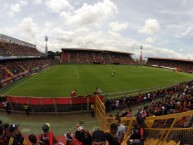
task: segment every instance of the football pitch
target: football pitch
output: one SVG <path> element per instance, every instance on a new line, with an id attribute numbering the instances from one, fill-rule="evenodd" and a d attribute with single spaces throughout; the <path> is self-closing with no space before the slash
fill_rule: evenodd
<path id="1" fill-rule="evenodd" d="M 0 95 L 21 96 L 47 97 L 69 97 L 72 90 L 77 89 L 78 91 L 78 96 L 88 95 L 92 95 L 97 86 L 101 89 L 104 94 L 121 92 L 137 90 L 149 89 L 157 87 L 162 87 L 167 86 L 188 80 L 193 80 L 193 75 L 179 72 L 175 72 L 168 70 L 143 66 L 117 65 L 94 65 L 72 64 L 64 64 L 62 65 L 56 65 L 49 68 L 38 73 L 20 80 L 8 87 L 0 90 Z M 112 72 L 115 72 L 114 76 L 111 76 Z"/>

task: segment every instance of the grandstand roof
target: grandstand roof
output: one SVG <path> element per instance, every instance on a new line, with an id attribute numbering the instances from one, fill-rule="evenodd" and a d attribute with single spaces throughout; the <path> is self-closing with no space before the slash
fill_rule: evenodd
<path id="1" fill-rule="evenodd" d="M 62 50 L 74 50 L 87 51 L 92 51 L 105 52 L 109 52 L 118 53 L 127 54 L 134 55 L 134 53 L 132 53 L 120 51 L 107 50 L 101 49 L 95 49 L 81 48 L 62 48 Z"/>
<path id="2" fill-rule="evenodd" d="M 163 60 L 176 61 L 190 62 L 192 62 L 193 64 L 193 60 L 184 59 L 170 58 L 161 58 L 151 57 L 147 57 L 148 59 L 152 59 Z"/>

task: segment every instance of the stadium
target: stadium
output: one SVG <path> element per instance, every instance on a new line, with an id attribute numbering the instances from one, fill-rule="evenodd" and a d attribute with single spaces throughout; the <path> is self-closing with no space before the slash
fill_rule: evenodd
<path id="1" fill-rule="evenodd" d="M 187 85 L 191 88 L 193 78 L 192 71 L 193 61 L 189 60 L 170 59 L 158 58 L 148 58 L 147 63 L 133 60 L 132 53 L 128 53 L 115 51 L 88 49 L 62 48 L 61 57 L 60 59 L 46 55 L 38 51 L 35 45 L 22 41 L 16 39 L 5 35 L 1 35 L 1 97 L 1 109 L 4 110 L 3 102 L 7 101 L 9 105 L 7 105 L 6 110 L 10 113 L 21 113 L 26 111 L 24 106 L 28 104 L 27 112 L 31 114 L 39 114 L 50 113 L 58 115 L 65 113 L 76 112 L 89 112 L 92 104 L 95 104 L 95 114 L 100 127 L 107 130 L 113 118 L 107 118 L 108 113 L 118 109 L 118 108 L 125 109 L 136 105 L 145 104 L 154 100 L 160 100 L 160 97 L 173 95 L 177 92 L 182 91 L 183 87 L 187 87 Z M 156 142 L 156 139 L 149 138 L 146 142 Z M 78 90 L 77 91 L 74 97 L 70 92 L 74 90 Z M 187 89 L 186 93 L 191 94 L 192 90 Z M 127 123 L 130 119 L 126 120 L 123 117 L 123 122 Z M 97 92 L 96 88 L 100 88 L 100 92 Z M 175 139 L 168 142 L 170 143 L 176 141 Z M 128 124 L 127 130 L 129 130 L 130 125 Z M 119 105 L 117 105 L 116 101 L 119 101 Z M 106 116 L 106 120 L 104 120 L 104 116 Z M 151 131 L 148 135 L 151 136 Z M 159 119 L 157 119 L 158 123 L 159 125 Z M 157 134 L 161 135 L 155 131 Z"/>
<path id="2" fill-rule="evenodd" d="M 0 145 L 119 145 L 193 145 L 193 51 L 192 47 L 193 29 L 192 25 L 193 13 L 192 9 L 193 1 L 186 0 L 156 1 L 149 0 L 142 1 L 90 0 L 71 1 L 67 0 L 18 0 L 12 1 L 0 0 L 1 9 L 0 16 L 1 21 L 0 26 Z"/>

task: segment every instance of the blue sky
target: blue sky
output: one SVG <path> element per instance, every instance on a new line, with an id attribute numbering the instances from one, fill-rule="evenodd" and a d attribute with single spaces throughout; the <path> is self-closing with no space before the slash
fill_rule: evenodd
<path id="1" fill-rule="evenodd" d="M 143 44 L 143 57 L 150 57 L 178 58 L 183 59 L 193 59 L 193 0 L 0 0 L 0 33 L 20 39 L 31 43 L 36 44 L 38 50 L 43 52 L 45 47 L 44 36 L 48 36 L 49 40 L 48 45 L 49 50 L 55 51 L 59 51 L 63 48 L 81 48 L 115 50 L 129 52 L 137 54 L 134 57 L 138 58 L 140 53 L 139 47 Z"/>

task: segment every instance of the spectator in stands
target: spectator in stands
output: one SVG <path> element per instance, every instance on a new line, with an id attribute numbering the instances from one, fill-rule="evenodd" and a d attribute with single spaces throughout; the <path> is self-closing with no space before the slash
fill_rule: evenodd
<path id="1" fill-rule="evenodd" d="M 9 138 L 7 137 L 5 132 L 3 124 L 1 124 L 0 127 L 0 145 L 7 145 L 8 143 Z"/>
<path id="2" fill-rule="evenodd" d="M 134 117 L 132 115 L 132 109 L 130 109 L 126 116 L 128 118 Z"/>
<path id="3" fill-rule="evenodd" d="M 143 131 L 139 125 L 140 124 L 136 123 L 133 128 L 131 134 L 131 135 L 128 141 L 127 140 L 127 145 L 144 145 L 143 136 Z"/>
<path id="4" fill-rule="evenodd" d="M 118 137 L 117 139 L 116 134 L 118 130 L 118 126 L 117 125 L 113 123 L 112 125 L 111 123 L 110 129 L 110 133 L 106 133 L 106 140 L 107 140 L 109 145 L 120 145 L 119 141 L 118 143 Z"/>
<path id="5" fill-rule="evenodd" d="M 124 138 L 124 136 L 126 132 L 126 127 L 122 124 L 121 123 L 121 119 L 118 117 L 115 118 L 115 123 L 118 127 L 118 130 L 116 136 L 118 139 L 119 143 L 123 143 L 122 142 Z"/>
<path id="6" fill-rule="evenodd" d="M 74 133 L 73 135 L 70 131 L 64 135 L 66 139 L 66 144 L 64 145 L 80 145 L 79 141 L 74 137 Z"/>
<path id="7" fill-rule="evenodd" d="M 9 131 L 9 125 L 10 124 L 6 123 L 2 125 L 4 125 L 4 131 L 7 138 L 10 138 L 11 135 Z"/>
<path id="8" fill-rule="evenodd" d="M 26 104 L 23 106 L 27 116 L 29 116 L 29 106 L 30 105 Z"/>
<path id="9" fill-rule="evenodd" d="M 27 143 L 23 136 L 22 135 L 19 130 L 18 125 L 14 124 L 10 124 L 9 127 L 9 131 L 11 134 L 10 138 L 8 142 L 8 145 L 27 145 Z"/>
<path id="10" fill-rule="evenodd" d="M 143 111 L 145 110 L 141 107 L 138 107 L 138 110 L 137 115 L 140 114 L 145 120 L 145 118 L 147 115 L 146 111 Z"/>
<path id="11" fill-rule="evenodd" d="M 49 145 L 54 143 L 58 143 L 58 142 L 57 138 L 53 135 L 52 131 L 48 130 L 50 129 L 50 124 L 48 123 L 46 123 L 42 125 L 42 127 L 43 133 L 39 136 L 39 140 L 43 142 L 44 144 L 45 145 Z"/>
<path id="12" fill-rule="evenodd" d="M 94 104 L 91 104 L 91 116 L 94 117 L 95 111 Z"/>
<path id="13" fill-rule="evenodd" d="M 71 97 L 77 97 L 77 90 L 73 90 L 71 93 Z"/>
<path id="14" fill-rule="evenodd" d="M 8 100 L 7 102 L 6 100 L 2 102 L 2 104 L 4 107 L 7 113 L 7 114 L 11 114 L 10 113 L 8 106 Z"/>
<path id="15" fill-rule="evenodd" d="M 79 126 L 77 129 L 77 131 L 75 133 L 75 137 L 78 141 L 82 143 L 82 145 L 91 145 L 91 136 L 89 132 L 90 131 L 84 130 L 84 127 L 83 126 Z"/>
<path id="16" fill-rule="evenodd" d="M 106 145 L 106 136 L 104 132 L 100 130 L 97 130 L 93 132 L 92 137 L 92 145 Z"/>
<path id="17" fill-rule="evenodd" d="M 30 134 L 28 137 L 29 141 L 33 144 L 31 145 L 43 145 L 45 144 L 41 141 L 37 141 L 37 139 L 35 135 L 34 134 Z"/>
<path id="18" fill-rule="evenodd" d="M 96 92 L 95 90 L 94 95 L 101 94 L 102 94 L 102 92 L 100 88 L 96 87 Z"/>

